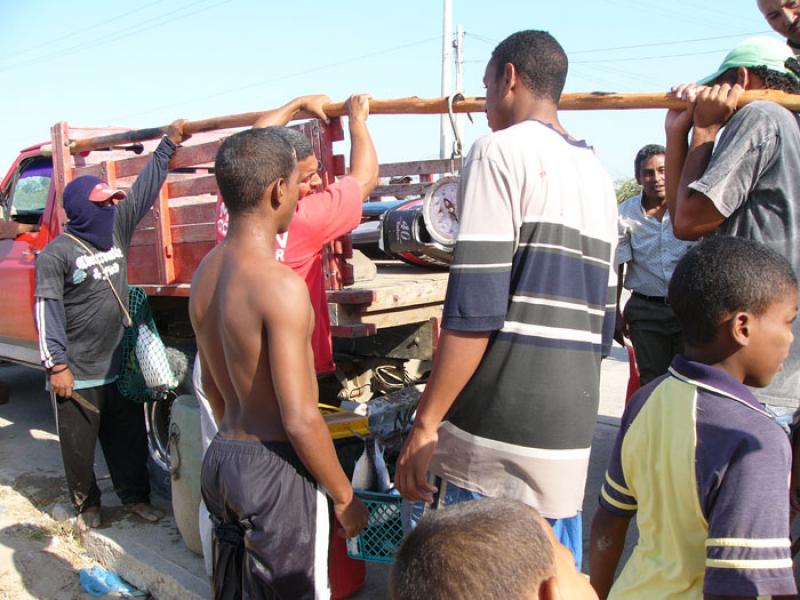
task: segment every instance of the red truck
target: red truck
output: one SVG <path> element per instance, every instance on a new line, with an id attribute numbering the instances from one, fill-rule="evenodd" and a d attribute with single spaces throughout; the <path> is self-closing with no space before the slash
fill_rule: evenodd
<path id="1" fill-rule="evenodd" d="M 37 254 L 62 231 L 66 220 L 61 204 L 62 189 L 76 176 L 90 174 L 104 178 L 116 187 L 128 188 L 146 163 L 160 136 L 160 130 L 91 129 L 72 127 L 62 121 L 51 128 L 51 141 L 22 150 L 0 183 L 0 202 L 3 220 L 38 225 L 40 230 L 0 241 L 0 359 L 40 368 L 38 338 L 33 315 L 34 269 Z M 365 401 L 374 390 L 405 385 L 420 378 L 435 347 L 447 272 L 435 272 L 386 258 L 358 263 L 369 266 L 373 276 L 362 278 L 352 272 L 350 237 L 336 241 L 324 250 L 324 267 L 338 367 L 336 378 L 328 378 L 321 388 L 322 395 Z M 184 357 L 181 394 L 191 390 L 191 368 L 195 347 L 187 310 L 191 278 L 199 262 L 215 243 L 217 191 L 212 164 L 221 141 L 232 132 L 229 120 L 209 121 L 176 152 L 170 164 L 170 173 L 153 208 L 137 228 L 129 252 L 129 282 L 146 289 L 157 326 L 167 345 Z M 326 125 L 313 119 L 300 125 L 313 143 L 327 181 L 345 172 L 344 158 L 333 153 L 333 144 L 344 136 L 338 118 Z M 375 197 L 421 192 L 431 173 L 451 170 L 450 160 L 382 165 L 381 176 L 413 175 L 423 182 L 384 186 L 375 190 Z M 163 468 L 168 463 L 167 444 L 170 401 L 160 401 L 145 405 L 153 458 Z M 254 121 L 258 113 L 250 113 L 241 125 Z"/>

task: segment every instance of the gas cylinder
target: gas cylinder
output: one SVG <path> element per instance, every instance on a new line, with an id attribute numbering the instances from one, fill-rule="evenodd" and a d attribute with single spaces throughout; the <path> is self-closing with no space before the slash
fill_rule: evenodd
<path id="1" fill-rule="evenodd" d="M 175 521 L 186 546 L 194 553 L 203 555 L 198 522 L 198 510 L 200 502 L 200 479 L 202 459 L 199 405 L 194 395 L 184 395 L 177 398 L 172 404 L 169 437 L 172 504 Z"/>

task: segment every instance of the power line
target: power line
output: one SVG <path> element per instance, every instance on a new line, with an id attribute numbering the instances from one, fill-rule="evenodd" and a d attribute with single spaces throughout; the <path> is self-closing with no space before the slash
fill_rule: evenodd
<path id="1" fill-rule="evenodd" d="M 644 48 L 651 47 L 667 46 L 718 40 L 725 39 L 738 38 L 771 33 L 771 29 L 753 32 L 747 32 L 717 36 L 664 42 L 656 42 L 641 44 L 611 47 L 579 50 L 567 51 L 568 56 L 579 54 Z M 496 45 L 500 42 L 486 37 L 471 33 L 465 32 L 465 36 L 467 36 L 487 44 Z"/>
<path id="2" fill-rule="evenodd" d="M 119 14 L 84 28 L 78 29 L 55 38 L 50 38 L 43 42 L 18 51 L 11 54 L 4 55 L 0 60 L 5 61 L 21 54 L 26 54 L 35 50 L 52 45 L 57 42 L 67 39 L 84 32 L 92 30 L 135 13 L 143 11 L 151 6 L 161 3 L 163 0 L 156 0 L 127 12 Z"/>
<path id="3" fill-rule="evenodd" d="M 590 60 L 574 61 L 570 61 L 570 66 L 577 65 L 597 64 L 640 61 L 663 59 L 694 56 L 708 54 L 720 54 L 725 52 L 729 49 L 715 50 L 697 51 L 686 53 L 671 54 L 621 58 L 606 58 Z M 470 63 L 486 62 L 484 60 L 472 60 L 468 61 L 464 61 L 465 64 Z"/>
<path id="4" fill-rule="evenodd" d="M 716 50 L 698 51 L 688 53 L 684 53 L 665 55 L 660 55 L 629 58 L 602 59 L 581 61 L 572 61 L 571 64 L 591 64 L 604 63 L 627 62 L 645 60 L 652 60 L 670 58 L 687 57 L 705 54 L 720 54 L 725 52 L 729 49 Z"/>
<path id="5" fill-rule="evenodd" d="M 665 17 L 671 20 L 692 25 L 696 25 L 696 20 L 681 13 L 676 14 L 664 10 L 660 7 L 650 6 L 641 2 L 641 0 L 605 0 L 610 3 L 620 5 L 626 10 L 646 11 L 661 17 Z M 646 17 L 641 20 L 646 20 Z"/>
<path id="6" fill-rule="evenodd" d="M 114 121 L 120 121 L 129 117 L 138 116 L 161 110 L 208 100 L 282 81 L 311 74 L 332 68 L 387 54 L 434 41 L 440 41 L 442 35 L 432 37 L 368 53 L 347 58 L 331 63 L 311 68 L 304 71 L 289 73 L 272 78 L 221 91 L 204 97 L 193 96 L 191 99 L 151 108 L 146 110 L 128 114 L 109 120 Z"/>
<path id="7" fill-rule="evenodd" d="M 135 26 L 134 29 L 127 28 L 106 34 L 93 40 L 60 50 L 38 57 L 0 68 L 0 73 L 22 67 L 46 62 L 53 57 L 60 58 L 80 51 L 114 42 L 155 28 L 177 20 L 189 17 L 232 1 L 233 0 L 223 0 L 214 4 L 207 5 L 191 12 L 180 14 L 172 18 L 162 20 L 145 27 L 140 26 L 170 15 L 175 14 L 209 0 L 198 0 L 174 10 L 144 21 Z"/>
<path id="8" fill-rule="evenodd" d="M 651 47 L 667 46 L 709 41 L 714 41 L 723 39 L 738 38 L 769 33 L 771 31 L 760 31 L 753 32 L 702 38 L 698 38 L 669 42 L 661 42 L 613 47 L 594 49 L 582 50 L 567 52 L 570 55 L 621 50 L 636 49 Z"/>
<path id="9" fill-rule="evenodd" d="M 740 23 L 752 23 L 752 18 L 734 14 L 726 10 L 726 11 L 710 8 L 702 3 L 695 0 L 678 0 L 680 4 L 682 4 L 690 10 L 700 10 L 712 14 L 717 19 L 722 19 L 731 23 L 735 22 Z"/>
<path id="10" fill-rule="evenodd" d="M 624 77 L 625 85 L 629 85 L 630 80 L 638 81 L 644 84 L 658 88 L 663 87 L 663 82 L 651 76 L 626 69 L 604 65 L 597 64 L 595 65 L 578 65 L 580 68 L 596 70 L 607 73 L 613 76 L 619 76 Z"/>

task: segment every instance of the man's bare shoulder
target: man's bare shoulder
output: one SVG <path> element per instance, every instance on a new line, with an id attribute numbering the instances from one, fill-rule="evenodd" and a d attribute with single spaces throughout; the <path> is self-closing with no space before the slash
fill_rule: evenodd
<path id="1" fill-rule="evenodd" d="M 254 294 L 261 300 L 261 304 L 268 314 L 277 311 L 283 314 L 300 312 L 305 313 L 310 304 L 308 288 L 304 280 L 289 267 L 276 261 L 271 261 L 255 271 L 250 279 L 250 285 Z"/>
<path id="2" fill-rule="evenodd" d="M 210 269 L 216 270 L 221 259 L 221 250 L 220 246 L 216 246 L 203 257 L 192 277 L 192 287 L 194 287 L 196 283 L 200 283 L 204 279 L 206 271 Z"/>
<path id="3" fill-rule="evenodd" d="M 191 293 L 189 303 L 190 319 L 200 319 L 205 311 L 219 276 L 220 267 L 222 256 L 220 247 L 219 246 L 212 249 L 201 261 L 192 277 L 191 286 Z"/>

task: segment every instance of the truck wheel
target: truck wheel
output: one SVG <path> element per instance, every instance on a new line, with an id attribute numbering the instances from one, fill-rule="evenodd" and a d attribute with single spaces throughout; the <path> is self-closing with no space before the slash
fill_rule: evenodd
<path id="1" fill-rule="evenodd" d="M 148 466 L 152 491 L 165 498 L 171 498 L 171 485 L 169 469 L 169 431 L 170 415 L 172 402 L 176 396 L 171 394 L 167 399 L 145 403 L 144 407 L 149 449 Z"/>
<path id="2" fill-rule="evenodd" d="M 194 343 L 165 339 L 167 354 L 170 365 L 179 382 L 177 390 L 169 395 L 164 399 L 145 403 L 145 420 L 147 429 L 149 450 L 148 467 L 150 474 L 151 489 L 156 493 L 167 499 L 171 499 L 170 455 L 169 442 L 170 420 L 172 403 L 180 394 L 193 393 L 192 380 L 192 367 L 196 350 Z"/>

